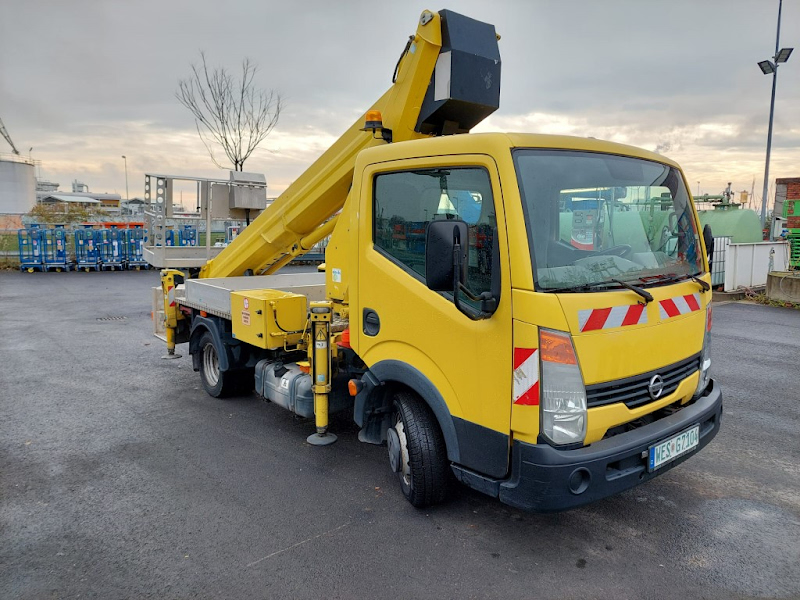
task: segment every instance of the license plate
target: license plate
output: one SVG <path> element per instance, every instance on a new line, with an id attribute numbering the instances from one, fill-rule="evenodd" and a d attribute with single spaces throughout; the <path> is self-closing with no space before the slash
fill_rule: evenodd
<path id="1" fill-rule="evenodd" d="M 649 455 L 648 470 L 653 471 L 689 452 L 698 446 L 699 440 L 699 425 L 696 425 L 691 428 L 682 432 L 671 438 L 655 445 L 649 448 Z"/>

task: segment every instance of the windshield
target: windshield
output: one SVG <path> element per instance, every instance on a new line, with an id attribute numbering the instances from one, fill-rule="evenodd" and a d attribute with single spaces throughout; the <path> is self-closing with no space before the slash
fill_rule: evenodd
<path id="1" fill-rule="evenodd" d="M 565 290 L 606 283 L 613 285 L 615 280 L 646 285 L 699 274 L 702 269 L 699 236 L 688 194 L 679 171 L 667 165 L 646 160 L 599 153 L 526 149 L 513 152 L 524 209 L 537 290 Z"/>

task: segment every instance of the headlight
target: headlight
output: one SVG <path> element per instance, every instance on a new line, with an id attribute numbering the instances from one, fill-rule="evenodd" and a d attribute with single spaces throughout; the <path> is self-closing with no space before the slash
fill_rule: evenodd
<path id="1" fill-rule="evenodd" d="M 586 435 L 587 419 L 587 405 L 585 388 L 573 345 L 569 334 L 545 329 L 540 329 L 541 382 L 541 411 L 542 433 L 555 444 L 567 444 L 582 443 Z"/>
<path id="2" fill-rule="evenodd" d="M 703 347 L 701 352 L 700 367 L 698 385 L 695 394 L 697 396 L 701 394 L 707 387 L 710 379 L 710 368 L 711 364 L 710 349 L 710 345 L 712 321 L 712 308 L 709 303 L 707 310 Z"/>

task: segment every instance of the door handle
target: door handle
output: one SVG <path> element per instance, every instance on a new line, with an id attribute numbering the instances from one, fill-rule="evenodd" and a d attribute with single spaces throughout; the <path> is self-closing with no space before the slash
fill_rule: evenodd
<path id="1" fill-rule="evenodd" d="M 371 337 L 376 336 L 380 330 L 380 320 L 378 314 L 373 309 L 365 308 L 363 310 L 363 321 L 362 326 L 364 334 Z"/>

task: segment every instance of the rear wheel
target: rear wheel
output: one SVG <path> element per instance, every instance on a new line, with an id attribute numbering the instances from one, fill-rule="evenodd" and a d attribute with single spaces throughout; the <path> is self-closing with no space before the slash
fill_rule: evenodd
<path id="1" fill-rule="evenodd" d="M 403 390 L 394 396 L 394 412 L 387 436 L 387 443 L 391 468 L 398 474 L 402 491 L 411 504 L 417 507 L 424 507 L 442 502 L 446 497 L 449 479 L 449 467 L 444 440 L 435 417 L 428 406 L 417 395 Z"/>
<path id="2" fill-rule="evenodd" d="M 224 349 L 218 349 L 210 332 L 206 331 L 201 337 L 199 343 L 201 380 L 204 388 L 211 397 L 221 398 L 236 394 L 246 393 L 253 389 L 253 369 L 235 370 L 224 370 L 220 369 L 219 354 Z"/>

